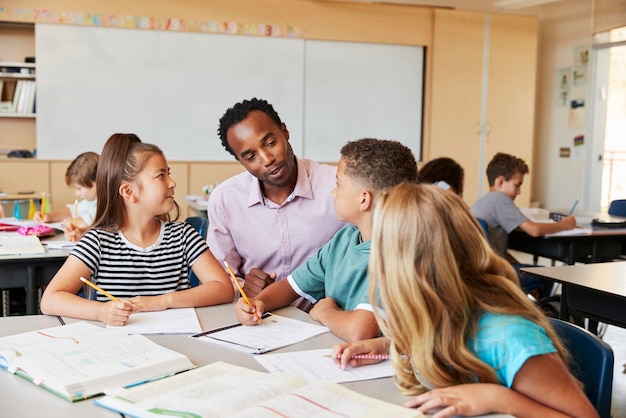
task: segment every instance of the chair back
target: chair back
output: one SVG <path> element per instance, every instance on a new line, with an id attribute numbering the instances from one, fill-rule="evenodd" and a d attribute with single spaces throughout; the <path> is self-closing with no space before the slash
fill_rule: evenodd
<path id="1" fill-rule="evenodd" d="M 554 318 L 550 318 L 552 325 L 571 355 L 570 370 L 575 377 L 583 383 L 584 392 L 596 409 L 601 418 L 610 418 L 613 381 L 614 356 L 612 348 L 605 342 L 585 329 L 571 323 Z"/>
<path id="2" fill-rule="evenodd" d="M 185 221 L 194 227 L 202 237 L 204 239 L 206 239 L 208 224 L 208 219 L 204 217 L 200 216 L 191 216 L 193 217 L 188 217 Z M 189 278 L 190 286 L 193 287 L 197 286 L 201 283 L 198 278 L 190 268 L 189 273 Z"/>
<path id="3" fill-rule="evenodd" d="M 610 204 L 608 211 L 608 214 L 611 215 L 623 217 L 626 217 L 626 199 L 621 199 L 619 200 L 613 200 Z"/>
<path id="4" fill-rule="evenodd" d="M 476 217 L 476 219 L 482 228 L 486 238 L 491 244 L 491 239 L 490 237 L 488 225 L 487 221 L 481 218 Z"/>

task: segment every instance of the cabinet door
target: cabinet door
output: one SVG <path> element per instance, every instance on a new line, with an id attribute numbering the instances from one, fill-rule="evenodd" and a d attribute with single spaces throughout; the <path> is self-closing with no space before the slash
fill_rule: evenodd
<path id="1" fill-rule="evenodd" d="M 478 188 L 479 176 L 485 176 L 484 171 L 479 169 L 481 107 L 482 99 L 484 42 L 485 34 L 485 15 L 480 13 L 449 10 L 436 10 L 434 24 L 431 109 L 431 135 L 427 155 L 429 159 L 445 156 L 455 159 L 465 170 L 464 198 L 470 205 L 479 197 Z"/>
<path id="2" fill-rule="evenodd" d="M 49 166 L 47 162 L 42 162 L 30 159 L 24 159 L 12 158 L 10 159 L 3 159 L 0 163 L 0 191 L 6 192 L 10 194 L 33 192 L 38 194 L 48 191 L 49 181 Z"/>
<path id="3" fill-rule="evenodd" d="M 524 159 L 531 169 L 532 176 L 532 160 L 533 156 L 537 53 L 537 19 L 531 16 L 491 15 L 490 20 L 488 101 L 487 106 L 487 120 L 489 133 L 486 137 L 485 162 L 489 161 L 496 152 L 505 152 Z M 526 176 L 522 193 L 516 198 L 516 204 L 521 207 L 529 207 L 531 191 L 531 181 L 530 176 Z"/>

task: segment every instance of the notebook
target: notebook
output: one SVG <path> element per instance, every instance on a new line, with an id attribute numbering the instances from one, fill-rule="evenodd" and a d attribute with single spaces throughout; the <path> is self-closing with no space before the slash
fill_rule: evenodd
<path id="1" fill-rule="evenodd" d="M 67 325 L 44 329 L 0 338 L 0 366 L 9 372 L 22 377 L 45 389 L 71 402 L 82 400 L 97 395 L 103 394 L 106 390 L 135 385 L 190 369 L 194 367 L 190 360 L 184 355 L 161 346 L 141 335 L 129 335 L 122 331 L 104 328 L 84 322 L 77 322 Z"/>

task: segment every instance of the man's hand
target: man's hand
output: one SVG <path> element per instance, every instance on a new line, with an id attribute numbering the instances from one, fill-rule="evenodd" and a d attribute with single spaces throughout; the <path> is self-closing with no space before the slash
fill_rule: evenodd
<path id="1" fill-rule="evenodd" d="M 244 291 L 248 297 L 253 298 L 257 296 L 263 289 L 273 283 L 276 279 L 277 275 L 275 272 L 268 273 L 256 268 L 252 268 L 249 273 L 245 275 Z"/>

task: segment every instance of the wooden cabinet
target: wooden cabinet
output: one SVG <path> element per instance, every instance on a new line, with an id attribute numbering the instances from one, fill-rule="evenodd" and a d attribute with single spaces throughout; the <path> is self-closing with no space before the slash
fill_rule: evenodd
<path id="1" fill-rule="evenodd" d="M 458 161 L 465 169 L 464 199 L 470 205 L 489 189 L 485 173 L 486 165 L 496 152 L 506 152 L 524 159 L 532 170 L 537 49 L 537 21 L 535 17 L 512 15 L 497 15 L 451 10 L 435 10 L 434 25 L 431 106 L 431 139 L 429 145 L 429 159 L 446 155 Z M 516 201 L 519 206 L 528 206 L 530 201 L 530 180 L 525 178 L 525 186 Z"/>

